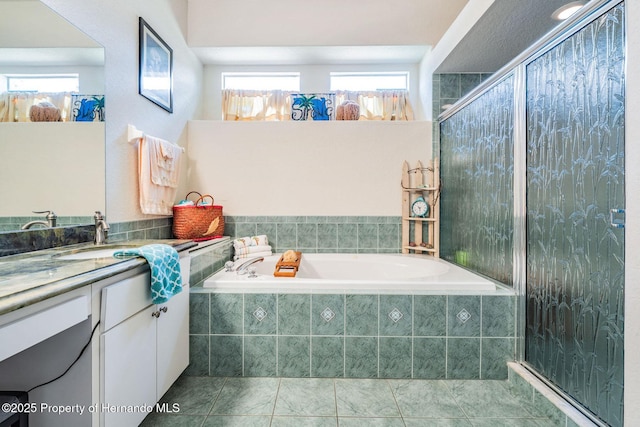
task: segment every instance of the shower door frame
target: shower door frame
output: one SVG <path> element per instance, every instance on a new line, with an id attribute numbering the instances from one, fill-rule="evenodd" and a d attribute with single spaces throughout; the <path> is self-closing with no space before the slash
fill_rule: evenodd
<path id="1" fill-rule="evenodd" d="M 527 224 L 526 220 L 527 208 L 527 119 L 526 96 L 526 72 L 527 66 L 613 8 L 626 0 L 597 0 L 589 3 L 568 19 L 498 71 L 438 117 L 438 122 L 446 120 L 471 103 L 509 75 L 513 73 L 514 83 L 513 174 L 514 205 L 513 210 L 514 221 L 513 240 L 513 287 L 518 297 L 516 323 L 516 340 L 515 357 L 518 362 L 597 425 L 607 427 L 604 423 L 596 417 L 581 404 L 525 362 L 525 348 L 527 289 Z"/>

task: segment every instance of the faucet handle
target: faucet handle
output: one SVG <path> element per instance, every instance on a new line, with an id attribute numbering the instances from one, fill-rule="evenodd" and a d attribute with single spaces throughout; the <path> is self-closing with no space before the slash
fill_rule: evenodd
<path id="1" fill-rule="evenodd" d="M 55 227 L 56 225 L 57 216 L 54 211 L 49 210 L 45 210 L 47 211 L 32 211 L 33 213 L 38 214 L 47 214 L 46 217 L 50 227 Z"/>
<path id="2" fill-rule="evenodd" d="M 102 215 L 101 211 L 95 211 L 94 219 L 97 220 L 103 220 L 104 218 L 103 213 Z"/>

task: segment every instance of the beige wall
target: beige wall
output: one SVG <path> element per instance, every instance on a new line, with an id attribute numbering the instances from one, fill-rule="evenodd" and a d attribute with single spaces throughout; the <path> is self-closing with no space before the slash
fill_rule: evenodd
<path id="1" fill-rule="evenodd" d="M 33 211 L 53 210 L 58 216 L 91 216 L 95 210 L 104 210 L 105 193 L 104 189 L 105 161 L 103 138 L 105 127 L 103 122 L 80 123 L 72 122 L 64 123 L 3 123 L 0 127 L 0 169 L 4 178 L 0 182 L 0 195 L 3 216 L 34 216 Z"/>
<path id="2" fill-rule="evenodd" d="M 106 208 L 108 220 L 112 222 L 151 218 L 142 214 L 138 205 L 137 160 L 136 147 L 128 143 L 126 136 L 127 124 L 133 124 L 144 132 L 187 146 L 186 125 L 188 120 L 200 117 L 202 90 L 202 65 L 186 44 L 187 0 L 119 0 L 91 2 L 84 0 L 42 0 L 48 5 L 105 47 L 106 163 Z M 143 17 L 174 51 L 174 113 L 170 114 L 138 95 L 138 16 Z"/>
<path id="3" fill-rule="evenodd" d="M 409 122 L 253 122 L 193 121 L 189 124 L 189 188 L 215 196 L 215 203 L 223 205 L 225 215 L 371 215 L 376 216 L 401 215 L 401 200 L 400 183 L 402 162 L 407 159 L 411 164 L 431 158 L 431 122 Z"/>

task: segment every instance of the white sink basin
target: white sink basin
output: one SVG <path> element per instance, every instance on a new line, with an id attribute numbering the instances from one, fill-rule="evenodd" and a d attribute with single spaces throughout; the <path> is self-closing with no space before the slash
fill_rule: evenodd
<path id="1" fill-rule="evenodd" d="M 112 246 L 104 248 L 105 247 L 99 248 L 90 248 L 82 250 L 75 251 L 71 253 L 67 253 L 55 256 L 56 259 L 61 260 L 84 260 L 106 258 L 112 258 L 114 253 L 118 251 L 131 248 L 131 246 L 119 246 L 115 247 Z"/>

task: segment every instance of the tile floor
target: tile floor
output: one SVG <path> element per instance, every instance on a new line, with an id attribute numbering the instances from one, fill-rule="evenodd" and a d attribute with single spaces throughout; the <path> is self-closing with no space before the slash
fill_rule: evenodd
<path id="1" fill-rule="evenodd" d="M 227 426 L 273 427 L 336 426 L 359 427 L 431 426 L 534 427 L 550 427 L 558 425 L 528 405 L 521 403 L 509 389 L 507 381 L 487 380 L 419 380 L 288 378 L 245 378 L 198 377 L 182 376 L 163 397 L 161 402 L 179 406 L 179 411 L 170 414 L 152 413 L 144 421 L 142 426 L 161 427 L 197 426 L 202 427 Z"/>

